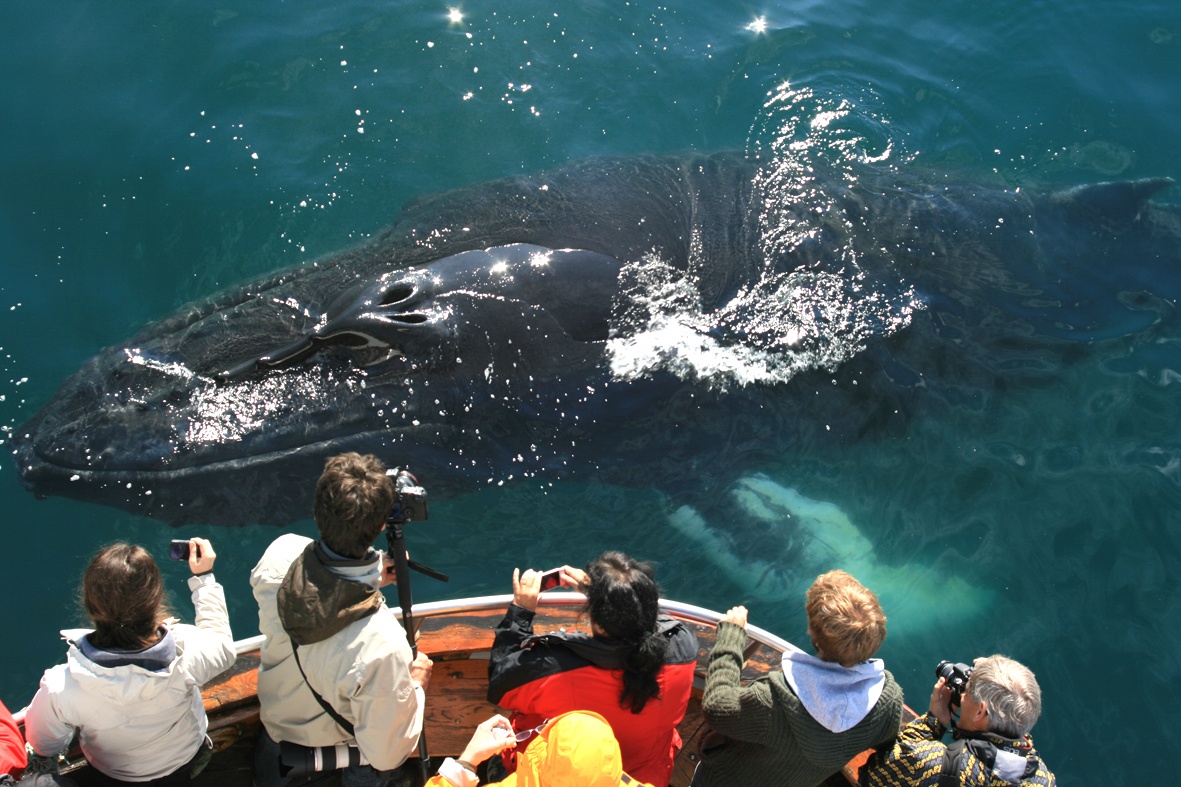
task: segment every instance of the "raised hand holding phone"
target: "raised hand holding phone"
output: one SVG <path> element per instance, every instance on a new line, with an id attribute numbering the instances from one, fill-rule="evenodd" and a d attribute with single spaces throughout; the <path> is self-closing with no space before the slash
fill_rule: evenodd
<path id="1" fill-rule="evenodd" d="M 538 603 L 538 595 L 542 592 L 561 587 L 581 590 L 589 580 L 585 571 L 565 565 L 542 572 L 527 568 L 523 573 L 520 569 L 514 569 L 513 582 L 514 604 L 535 611 Z"/>
<path id="2" fill-rule="evenodd" d="M 560 566 L 562 581 L 562 585 L 575 590 L 583 591 L 589 583 L 589 578 L 587 574 L 584 570 L 566 565 Z"/>
<path id="3" fill-rule="evenodd" d="M 194 575 L 206 574 L 212 571 L 216 558 L 216 554 L 210 541 L 204 538 L 196 537 L 190 540 L 192 547 L 188 559 L 189 568 Z"/>

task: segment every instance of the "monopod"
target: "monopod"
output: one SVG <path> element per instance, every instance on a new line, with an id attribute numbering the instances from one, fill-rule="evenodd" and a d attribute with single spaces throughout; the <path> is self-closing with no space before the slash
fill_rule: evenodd
<path id="1" fill-rule="evenodd" d="M 387 552 L 394 560 L 399 605 L 401 609 L 403 625 L 413 656 L 417 656 L 416 630 L 413 617 L 413 605 L 409 570 L 413 569 L 444 582 L 449 580 L 448 576 L 413 560 L 408 559 L 404 531 L 404 524 L 415 519 L 426 520 L 428 516 L 426 501 L 426 492 L 418 483 L 416 478 L 404 469 L 396 468 L 386 473 L 393 478 L 395 490 L 395 501 L 386 521 Z M 419 737 L 419 751 L 421 784 L 425 785 L 431 771 L 424 724 Z"/>

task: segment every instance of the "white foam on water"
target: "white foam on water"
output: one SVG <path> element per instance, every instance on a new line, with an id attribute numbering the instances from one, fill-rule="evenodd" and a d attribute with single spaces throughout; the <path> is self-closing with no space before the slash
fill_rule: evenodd
<path id="1" fill-rule="evenodd" d="M 661 315 L 653 320 L 647 329 L 629 337 L 609 340 L 607 350 L 613 376 L 619 379 L 636 379 L 657 371 L 669 372 L 684 380 L 714 380 L 721 386 L 781 381 L 783 374 L 778 361 L 771 353 L 744 346 L 725 346 L 682 317 Z"/>
<path id="2" fill-rule="evenodd" d="M 833 272 L 814 270 L 777 271 L 770 263 L 759 279 L 713 310 L 704 308 L 694 279 L 658 259 L 648 259 L 625 268 L 621 315 L 606 348 L 612 372 L 617 379 L 633 379 L 659 372 L 670 373 L 686 381 L 701 381 L 722 390 L 737 386 L 787 383 L 800 373 L 816 369 L 835 369 L 871 344 L 906 328 L 923 305 L 911 286 L 896 283 L 888 287 L 851 268 Z"/>

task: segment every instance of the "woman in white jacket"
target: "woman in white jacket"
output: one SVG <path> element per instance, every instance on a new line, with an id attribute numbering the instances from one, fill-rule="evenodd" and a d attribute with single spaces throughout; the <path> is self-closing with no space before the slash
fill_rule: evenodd
<path id="1" fill-rule="evenodd" d="M 81 749 L 94 769 L 113 783 L 184 785 L 190 781 L 190 764 L 205 748 L 207 720 L 199 687 L 234 664 L 235 655 L 224 592 L 211 573 L 216 555 L 208 539 L 194 538 L 189 541 L 190 588 L 196 612 L 195 625 L 180 624 L 169 617 L 160 571 L 150 554 L 141 547 L 120 543 L 104 548 L 91 561 L 82 579 L 81 598 L 95 629 L 62 631 L 69 645 L 66 663 L 47 670 L 25 715 L 26 738 L 38 755 L 55 757 L 77 734 Z"/>

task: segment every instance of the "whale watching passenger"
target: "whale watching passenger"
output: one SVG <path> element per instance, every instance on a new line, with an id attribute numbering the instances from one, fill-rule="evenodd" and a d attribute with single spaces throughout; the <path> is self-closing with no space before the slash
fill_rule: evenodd
<path id="1" fill-rule="evenodd" d="M 510 722 L 499 714 L 480 724 L 458 760 L 448 757 L 440 766 L 437 774 L 427 782 L 427 787 L 475 787 L 479 782 L 475 767 L 498 753 L 508 753 L 520 745 L 522 749 L 515 771 L 503 780 L 490 783 L 511 787 L 654 787 L 639 782 L 623 770 L 619 744 L 609 724 L 600 714 L 586 711 L 571 711 L 542 723 L 537 728 L 515 733 Z"/>
<path id="2" fill-rule="evenodd" d="M 354 747 L 368 764 L 358 761 L 343 769 L 342 787 L 369 787 L 403 782 L 398 769 L 417 747 L 423 721 L 425 691 L 433 662 L 423 653 L 414 658 L 400 620 L 386 604 L 380 588 L 395 581 L 392 558 L 372 548 L 395 502 L 395 488 L 378 457 L 348 452 L 328 459 L 316 486 L 313 514 L 321 537 L 315 540 L 289 533 L 273 541 L 251 573 L 250 581 L 259 608 L 259 629 L 265 636 L 258 675 L 258 695 L 263 728 L 256 747 L 254 787 L 277 787 L 291 781 L 293 773 L 280 766 L 280 742 L 316 749 L 345 743 Z"/>
<path id="3" fill-rule="evenodd" d="M 585 571 L 565 565 L 558 572 L 560 585 L 586 593 L 586 610 L 592 633 L 560 632 L 535 636 L 532 628 L 543 575 L 534 570 L 513 572 L 513 600 L 497 629 L 489 666 L 489 701 L 513 712 L 512 725 L 519 733 L 572 710 L 594 711 L 604 717 L 614 731 L 622 751 L 623 768 L 638 780 L 662 787 L 666 787 L 681 741 L 677 728 L 688 706 L 697 656 L 697 637 L 682 623 L 658 612 L 659 590 L 651 565 L 610 550 L 588 564 Z M 513 768 L 512 755 L 503 758 L 508 769 Z"/>
<path id="4" fill-rule="evenodd" d="M 92 769 L 95 784 L 185 785 L 208 760 L 207 716 L 199 687 L 233 665 L 236 656 L 223 588 L 212 575 L 216 554 L 209 540 L 194 537 L 188 541 L 189 586 L 196 614 L 195 625 L 180 624 L 169 616 L 162 577 L 154 558 L 142 547 L 118 542 L 99 551 L 90 562 L 82 579 L 81 600 L 94 629 L 62 631 L 68 645 L 67 661 L 46 671 L 25 716 L 25 734 L 37 756 L 54 757 L 76 737 Z"/>
<path id="5" fill-rule="evenodd" d="M 1041 690 L 1032 671 L 1015 660 L 999 655 L 976 659 L 973 665 L 940 663 L 927 714 L 907 724 L 893 745 L 874 753 L 861 772 L 860 782 L 863 787 L 942 787 L 949 784 L 964 787 L 1056 787 L 1056 778 L 1037 754 L 1030 733 L 1041 712 Z M 954 743 L 945 746 L 940 740 L 951 727 Z M 953 725 L 952 709 L 958 709 L 958 718 Z"/>
<path id="6" fill-rule="evenodd" d="M 0 783 L 4 782 L 3 775 L 18 779 L 27 763 L 25 742 L 11 713 L 4 704 L 0 701 Z"/>
<path id="7" fill-rule="evenodd" d="M 694 787 L 716 787 L 723 785 L 774 784 L 790 787 L 813 787 L 835 773 L 857 753 L 893 739 L 899 731 L 903 706 L 902 691 L 880 659 L 873 658 L 886 634 L 886 618 L 875 595 L 844 571 L 836 570 L 820 575 L 806 593 L 806 616 L 815 656 L 794 648 L 784 652 L 781 669 L 742 687 L 741 676 L 748 610 L 741 606 L 730 609 L 719 623 L 702 700 L 703 711 L 714 732 L 702 747 L 702 760 L 693 781 Z"/>

